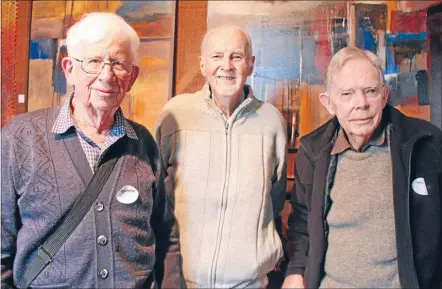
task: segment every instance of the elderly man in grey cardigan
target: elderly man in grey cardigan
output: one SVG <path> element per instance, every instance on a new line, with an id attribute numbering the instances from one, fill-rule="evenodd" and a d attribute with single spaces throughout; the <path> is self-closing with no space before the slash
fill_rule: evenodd
<path id="1" fill-rule="evenodd" d="M 274 106 L 256 99 L 250 86 L 244 84 L 253 70 L 254 60 L 250 38 L 240 27 L 222 26 L 209 31 L 203 39 L 201 57 L 201 71 L 208 83 L 199 91 L 194 94 L 176 96 L 167 103 L 158 121 L 156 136 L 167 172 L 166 185 L 173 193 L 176 213 L 180 231 L 180 241 L 183 258 L 183 274 L 188 288 L 265 288 L 267 284 L 267 273 L 272 270 L 283 254 L 281 242 L 274 223 L 284 205 L 286 182 L 286 130 L 284 118 Z"/>
<path id="2" fill-rule="evenodd" d="M 74 90 L 65 104 L 61 107 L 45 109 L 21 115 L 10 121 L 2 131 L 1 232 L 1 288 L 27 287 L 24 276 L 47 237 L 57 228 L 84 190 L 88 182 L 104 162 L 113 158 L 118 159 L 107 181 L 83 219 L 57 252 L 51 257 L 52 261 L 36 277 L 29 286 L 35 288 L 148 288 L 157 284 L 165 288 L 180 287 L 180 255 L 177 230 L 169 200 L 163 190 L 162 168 L 158 149 L 151 134 L 142 126 L 125 118 L 120 107 L 121 102 L 136 80 L 139 70 L 137 66 L 139 39 L 135 31 L 119 16 L 109 13 L 91 13 L 72 26 L 67 35 L 68 56 L 61 61 L 69 85 L 74 86 Z"/>

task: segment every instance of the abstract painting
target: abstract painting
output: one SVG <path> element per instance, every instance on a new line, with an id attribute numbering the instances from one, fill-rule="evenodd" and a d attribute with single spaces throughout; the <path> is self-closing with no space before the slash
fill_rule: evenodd
<path id="1" fill-rule="evenodd" d="M 318 101 L 318 94 L 324 90 L 324 77 L 326 67 L 332 56 L 343 47 L 354 46 L 371 51 L 379 56 L 385 63 L 386 80 L 391 89 L 389 102 L 408 115 L 430 120 L 429 78 L 427 56 L 426 9 L 438 1 L 210 1 L 208 7 L 208 29 L 228 23 L 240 26 L 251 35 L 254 54 L 256 58 L 254 73 L 248 80 L 258 98 L 273 104 L 282 112 L 287 122 L 289 142 L 289 148 L 296 149 L 299 137 L 313 130 L 329 119 L 329 115 Z"/>

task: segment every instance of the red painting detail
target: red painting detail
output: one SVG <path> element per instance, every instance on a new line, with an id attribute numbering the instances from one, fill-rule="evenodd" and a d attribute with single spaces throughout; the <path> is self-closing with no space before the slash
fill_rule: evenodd
<path id="1" fill-rule="evenodd" d="M 395 11 L 391 11 L 391 31 L 393 34 L 406 32 L 411 33 L 418 33 L 426 31 L 426 11 L 421 11 L 405 12 L 399 11 L 393 10 Z"/>
<path id="2" fill-rule="evenodd" d="M 323 21 L 323 19 L 327 19 L 328 15 L 326 10 L 321 7 L 315 14 L 315 18 L 312 22 L 312 26 L 311 27 L 313 36 L 314 34 L 317 42 L 315 57 L 315 66 L 318 70 L 324 77 L 326 69 L 332 57 L 331 45 L 330 38 L 331 29 L 328 21 Z"/>

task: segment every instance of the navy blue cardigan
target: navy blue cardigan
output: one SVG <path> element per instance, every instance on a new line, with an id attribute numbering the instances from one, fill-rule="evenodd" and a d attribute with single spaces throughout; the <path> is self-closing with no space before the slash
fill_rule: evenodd
<path id="1" fill-rule="evenodd" d="M 97 206 L 93 206 L 77 228 L 58 252 L 53 260 L 32 283 L 31 288 L 49 285 L 53 288 L 71 287 L 78 288 L 133 288 L 144 287 L 155 267 L 158 282 L 163 281 L 163 287 L 180 287 L 180 255 L 177 229 L 171 204 L 164 192 L 161 164 L 159 152 L 152 136 L 142 125 L 130 122 L 138 137 L 136 141 L 126 136 L 117 141 L 106 153 L 103 161 L 116 155 L 119 159 L 112 173 L 96 201 Z M 1 222 L 1 286 L 21 287 L 23 273 L 39 246 L 66 214 L 85 187 L 92 175 L 91 171 L 76 134 L 73 130 L 61 135 L 51 133 L 52 126 L 60 108 L 51 108 L 21 115 L 12 120 L 2 131 Z M 134 187 L 139 193 L 137 200 L 130 204 L 121 203 L 116 198 L 117 192 L 127 185 Z"/>

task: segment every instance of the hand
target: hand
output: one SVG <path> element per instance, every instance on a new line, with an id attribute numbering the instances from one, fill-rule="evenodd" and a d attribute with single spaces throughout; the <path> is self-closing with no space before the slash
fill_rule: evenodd
<path id="1" fill-rule="evenodd" d="M 295 275 L 289 275 L 286 277 L 282 286 L 282 288 L 296 288 L 303 289 L 305 288 L 304 284 L 304 280 L 303 275 L 297 274 L 293 274 Z"/>

